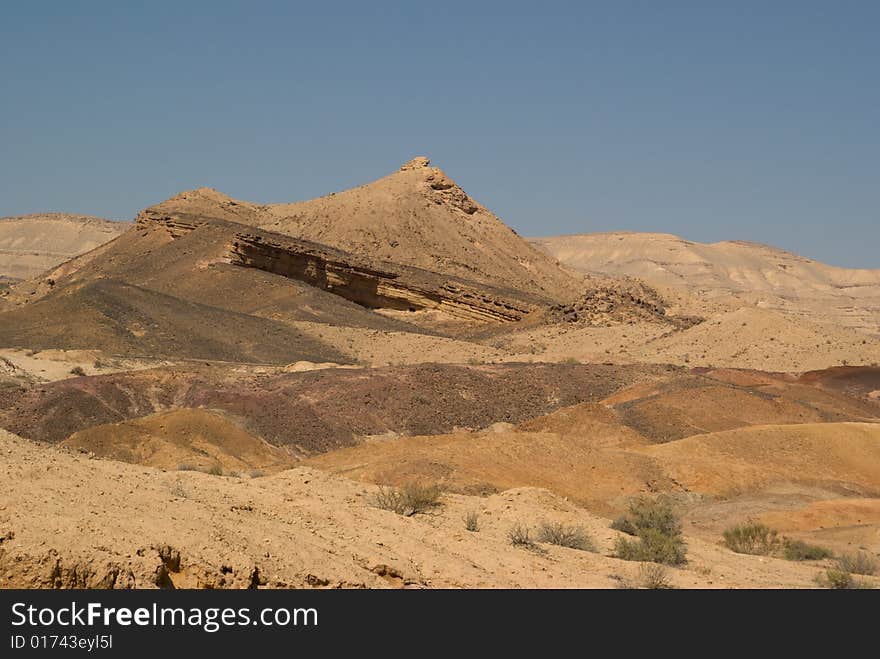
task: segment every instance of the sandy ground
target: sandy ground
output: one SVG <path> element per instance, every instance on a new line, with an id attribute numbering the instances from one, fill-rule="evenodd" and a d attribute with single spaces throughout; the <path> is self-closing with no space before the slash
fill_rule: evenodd
<path id="1" fill-rule="evenodd" d="M 108 356 L 99 350 L 70 350 L 50 349 L 44 350 L 0 349 L 0 373 L 27 381 L 35 381 L 52 382 L 85 375 L 94 375 L 146 369 L 168 364 L 168 361 L 125 358 Z M 76 368 L 83 372 L 73 372 Z"/>
<path id="2" fill-rule="evenodd" d="M 190 472 L 166 472 L 56 451 L 1 433 L 0 444 L 0 578 L 4 587 L 205 587 L 614 587 L 637 582 L 639 565 L 606 556 L 618 532 L 608 529 L 608 522 L 542 489 L 518 488 L 484 498 L 446 494 L 437 512 L 407 518 L 371 505 L 376 488 L 304 467 L 257 479 L 237 479 Z M 689 563 L 682 569 L 668 569 L 669 580 L 678 587 L 811 587 L 822 566 L 734 554 L 712 543 L 694 539 L 689 542 Z M 534 528 L 542 519 L 581 525 L 591 534 L 599 549 L 598 554 L 541 544 L 537 552 L 511 546 L 506 532 L 517 522 Z M 470 511 L 478 512 L 480 531 L 465 531 L 463 517 Z"/>
<path id="3" fill-rule="evenodd" d="M 645 363 L 666 363 L 687 366 L 746 368 L 785 372 L 799 372 L 843 365 L 880 365 L 880 339 L 848 328 L 792 318 L 780 312 L 745 307 L 709 318 L 703 323 L 682 331 L 671 331 L 666 326 L 650 323 L 641 323 L 608 327 L 585 327 L 558 325 L 516 331 L 498 341 L 516 356 L 507 357 L 513 361 L 528 353 L 535 361 L 563 361 L 573 359 L 584 362 Z"/>

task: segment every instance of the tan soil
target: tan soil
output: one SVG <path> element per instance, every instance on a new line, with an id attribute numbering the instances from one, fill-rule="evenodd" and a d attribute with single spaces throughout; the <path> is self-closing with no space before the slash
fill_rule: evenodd
<path id="1" fill-rule="evenodd" d="M 607 522 L 544 490 L 523 487 L 485 498 L 445 495 L 435 514 L 404 517 L 370 505 L 377 488 L 302 467 L 268 477 L 246 480 L 189 472 L 169 472 L 80 456 L 38 446 L 0 431 L 0 582 L 5 587 L 47 588 L 60 587 L 233 587 L 619 587 L 622 581 L 637 583 L 639 565 L 606 557 L 617 535 Z M 683 569 L 668 569 L 670 582 L 680 587 L 813 587 L 819 566 L 735 554 L 696 538 L 689 543 L 690 563 Z M 600 554 L 545 545 L 537 553 L 511 546 L 506 533 L 516 522 L 535 527 L 542 519 L 581 525 L 595 538 Z M 480 531 L 466 532 L 462 519 L 469 510 L 479 513 Z"/>

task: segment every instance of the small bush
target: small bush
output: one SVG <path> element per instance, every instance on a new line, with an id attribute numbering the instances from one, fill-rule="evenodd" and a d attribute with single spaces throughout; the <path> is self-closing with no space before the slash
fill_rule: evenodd
<path id="1" fill-rule="evenodd" d="M 817 576 L 816 583 L 822 587 L 832 589 L 865 589 L 873 587 L 866 582 L 854 578 L 850 572 L 844 570 L 834 569 L 829 569 Z"/>
<path id="2" fill-rule="evenodd" d="M 584 551 L 595 551 L 595 546 L 592 540 L 583 528 L 578 526 L 566 526 L 560 523 L 549 523 L 545 522 L 540 527 L 538 533 L 538 541 L 541 542 Z"/>
<path id="3" fill-rule="evenodd" d="M 82 367 L 78 366 L 76 366 L 70 370 L 70 374 L 78 376 L 85 376 L 86 374 Z"/>
<path id="4" fill-rule="evenodd" d="M 472 532 L 479 532 L 479 527 L 478 514 L 473 511 L 467 513 L 464 517 L 464 521 L 466 530 Z"/>
<path id="5" fill-rule="evenodd" d="M 666 568 L 662 565 L 655 563 L 646 563 L 640 566 L 638 583 L 639 587 L 646 589 L 671 589 L 673 587 L 668 580 L 668 576 Z"/>
<path id="6" fill-rule="evenodd" d="M 615 544 L 614 555 L 618 558 L 625 560 L 644 562 L 652 562 L 670 565 L 682 565 L 686 559 L 686 546 L 681 535 L 667 535 L 655 529 L 645 529 L 640 531 L 638 537 L 633 539 L 619 538 Z"/>
<path id="7" fill-rule="evenodd" d="M 442 492 L 438 485 L 424 485 L 417 483 L 408 483 L 400 488 L 380 487 L 379 491 L 375 496 L 374 501 L 376 506 L 382 509 L 391 511 L 404 516 L 410 516 L 425 512 L 440 505 L 439 498 Z"/>
<path id="8" fill-rule="evenodd" d="M 182 463 L 177 466 L 177 470 L 180 471 L 196 471 L 199 469 L 195 466 L 187 463 Z"/>
<path id="9" fill-rule="evenodd" d="M 102 369 L 106 366 L 105 365 L 100 359 L 96 359 L 93 365 L 95 369 Z"/>
<path id="10" fill-rule="evenodd" d="M 615 544 L 614 555 L 620 559 L 644 562 L 652 562 L 673 565 L 679 565 L 685 562 L 686 545 L 682 536 L 680 520 L 675 513 L 669 500 L 664 498 L 652 499 L 645 497 L 637 497 L 630 502 L 628 513 L 612 523 L 612 527 L 636 537 L 633 539 L 619 538 Z"/>
<path id="11" fill-rule="evenodd" d="M 535 547 L 535 543 L 532 539 L 528 528 L 521 524 L 517 524 L 508 531 L 508 538 L 512 545 L 531 549 Z"/>
<path id="12" fill-rule="evenodd" d="M 764 524 L 752 522 L 731 527 L 723 532 L 724 545 L 736 553 L 758 555 L 769 555 L 779 550 L 780 541 L 777 532 Z"/>
<path id="13" fill-rule="evenodd" d="M 670 501 L 663 497 L 655 499 L 641 496 L 630 500 L 628 513 L 612 522 L 612 527 L 630 535 L 639 535 L 640 530 L 647 529 L 654 529 L 666 535 L 676 535 L 681 533 L 681 526 L 678 517 L 673 510 Z"/>
<path id="14" fill-rule="evenodd" d="M 863 551 L 853 553 L 843 554 L 837 560 L 837 566 L 840 571 L 863 575 L 874 575 L 878 570 L 878 562 L 873 556 L 868 553 Z"/>
<path id="15" fill-rule="evenodd" d="M 615 543 L 613 551 L 613 556 L 622 560 L 635 561 L 641 561 L 642 552 L 640 540 L 636 539 L 618 538 Z"/>
<path id="16" fill-rule="evenodd" d="M 618 531 L 634 536 L 637 534 L 637 530 L 634 525 L 626 515 L 619 517 L 612 521 L 611 528 Z"/>
<path id="17" fill-rule="evenodd" d="M 223 475 L 222 469 L 220 465 L 215 463 L 207 470 L 207 474 L 218 476 Z"/>
<path id="18" fill-rule="evenodd" d="M 802 541 L 786 538 L 783 543 L 782 557 L 789 561 L 821 560 L 830 557 L 834 554 L 826 548 L 816 545 L 812 545 Z"/>

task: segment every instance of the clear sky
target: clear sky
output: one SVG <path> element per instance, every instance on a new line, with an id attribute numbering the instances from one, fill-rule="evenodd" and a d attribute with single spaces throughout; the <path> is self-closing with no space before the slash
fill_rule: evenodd
<path id="1" fill-rule="evenodd" d="M 698 241 L 742 239 L 769 243 L 838 265 L 880 268 L 880 2 L 751 0 L 558 2 L 378 2 L 119 2 L 3 0 L 0 10 L 0 216 L 52 210 L 130 219 L 140 209 L 182 190 L 205 185 L 247 200 L 270 202 L 310 198 L 379 178 L 415 155 L 426 155 L 524 236 L 618 230 L 670 232 Z"/>

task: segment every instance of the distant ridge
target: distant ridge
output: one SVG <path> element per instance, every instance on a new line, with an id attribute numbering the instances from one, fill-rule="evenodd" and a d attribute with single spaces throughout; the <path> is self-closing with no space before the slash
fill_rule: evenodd
<path id="1" fill-rule="evenodd" d="M 119 222 L 91 216 L 61 213 L 43 213 L 21 216 L 0 218 L 0 279 L 29 279 L 73 257 L 95 248 L 114 238 L 132 226 L 130 222 Z"/>

